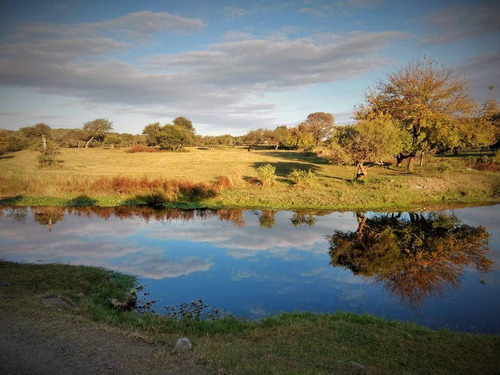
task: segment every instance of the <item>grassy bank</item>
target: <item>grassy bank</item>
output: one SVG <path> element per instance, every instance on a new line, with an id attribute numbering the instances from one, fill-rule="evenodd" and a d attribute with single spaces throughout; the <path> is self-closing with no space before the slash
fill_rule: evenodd
<path id="1" fill-rule="evenodd" d="M 24 151 L 0 157 L 0 204 L 33 205 L 96 205 L 105 206 L 155 204 L 163 204 L 167 206 L 192 208 L 205 207 L 275 208 L 371 209 L 414 208 L 430 205 L 500 203 L 500 172 L 471 169 L 462 157 L 429 157 L 426 163 L 413 174 L 406 173 L 404 168 L 374 166 L 368 169 L 368 177 L 360 182 L 354 181 L 355 166 L 334 166 L 312 154 L 289 151 L 262 149 L 249 152 L 241 148 L 214 150 L 192 148 L 185 152 L 128 153 L 124 150 L 85 149 L 63 149 L 58 168 L 38 169 L 36 160 L 37 152 Z M 270 186 L 262 186 L 257 168 L 268 163 L 276 168 L 276 181 Z M 295 170 L 312 171 L 314 177 L 297 185 L 290 173 Z"/>
<path id="2" fill-rule="evenodd" d="M 340 313 L 331 315 L 301 314 L 292 313 L 271 317 L 255 322 L 230 318 L 208 321 L 187 319 L 178 321 L 152 314 L 138 314 L 134 312 L 118 312 L 111 307 L 110 298 L 123 298 L 128 290 L 134 286 L 135 278 L 102 269 L 78 266 L 56 265 L 29 265 L 0 261 L 0 309 L 21 314 L 43 314 L 45 318 L 75 320 L 113 326 L 142 338 L 169 345 L 181 336 L 188 336 L 194 344 L 194 350 L 214 373 L 254 374 L 258 373 L 321 374 L 337 373 L 358 374 L 399 374 L 403 373 L 422 374 L 455 374 L 460 373 L 475 374 L 494 373 L 500 369 L 500 337 L 449 332 L 444 330 L 436 331 L 415 325 L 388 321 L 368 316 Z M 59 303 L 50 305 L 44 302 L 44 296 L 57 296 Z"/>

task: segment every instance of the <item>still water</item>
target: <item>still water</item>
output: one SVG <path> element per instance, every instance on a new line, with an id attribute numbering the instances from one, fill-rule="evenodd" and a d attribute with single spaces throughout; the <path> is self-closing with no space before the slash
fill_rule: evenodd
<path id="1" fill-rule="evenodd" d="M 371 314 L 389 319 L 414 322 L 431 327 L 473 332 L 500 333 L 500 221 L 497 216 L 500 205 L 433 212 L 409 213 L 363 213 L 219 210 L 156 210 L 145 208 L 6 208 L 0 208 L 0 258 L 13 261 L 37 263 L 62 263 L 97 266 L 137 275 L 152 299 L 156 300 L 155 309 L 161 313 L 162 307 L 200 299 L 208 304 L 236 315 L 257 318 L 283 311 L 306 311 L 328 313 L 337 310 Z"/>

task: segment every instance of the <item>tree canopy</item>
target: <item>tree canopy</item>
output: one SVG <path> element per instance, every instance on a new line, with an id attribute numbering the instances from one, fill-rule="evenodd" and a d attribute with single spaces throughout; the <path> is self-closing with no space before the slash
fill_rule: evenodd
<path id="1" fill-rule="evenodd" d="M 445 146 L 452 146 L 456 144 L 456 140 L 464 138 L 464 133 L 477 133 L 484 132 L 484 127 L 480 130 L 468 122 L 473 118 L 476 104 L 470 97 L 466 78 L 450 67 L 438 64 L 434 61 L 425 57 L 411 62 L 389 74 L 372 89 L 366 97 L 367 105 L 359 108 L 356 115 L 357 119 L 364 119 L 373 112 L 390 114 L 411 137 L 404 146 L 400 156 L 410 158 L 409 169 L 413 170 L 413 162 L 417 151 L 426 151 Z"/>
<path id="2" fill-rule="evenodd" d="M 112 123 L 106 119 L 97 119 L 88 122 L 83 125 L 83 131 L 85 132 L 86 138 L 85 136 L 86 141 L 85 148 L 87 148 L 93 140 L 97 139 L 102 141 L 108 132 L 112 131 Z"/>

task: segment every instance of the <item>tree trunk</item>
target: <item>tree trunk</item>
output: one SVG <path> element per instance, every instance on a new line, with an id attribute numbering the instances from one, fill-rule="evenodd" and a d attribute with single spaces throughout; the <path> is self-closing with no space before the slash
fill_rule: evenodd
<path id="1" fill-rule="evenodd" d="M 414 169 L 414 164 L 416 155 L 414 154 L 416 153 L 412 153 L 409 157 L 408 164 L 407 168 L 408 172 L 413 173 Z"/>
<path id="2" fill-rule="evenodd" d="M 280 142 L 276 143 L 275 150 L 276 151 L 277 151 L 279 147 L 279 143 Z"/>
<path id="3" fill-rule="evenodd" d="M 357 166 L 356 180 L 361 180 L 365 175 L 366 177 L 367 173 L 363 166 L 363 160 L 359 160 Z"/>
<path id="4" fill-rule="evenodd" d="M 421 151 L 420 158 L 419 166 L 422 167 L 424 162 L 424 156 L 425 152 L 423 151 Z"/>
<path id="5" fill-rule="evenodd" d="M 411 156 L 411 154 L 405 155 L 401 153 L 397 155 L 396 156 L 397 163 L 396 166 L 400 166 L 403 161 Z"/>
<path id="6" fill-rule="evenodd" d="M 93 136 L 86 142 L 85 147 L 87 149 L 89 145 L 94 138 L 94 136 Z"/>
<path id="7" fill-rule="evenodd" d="M 43 149 L 45 150 L 47 149 L 47 145 L 46 136 L 45 134 L 42 134 L 42 141 Z"/>

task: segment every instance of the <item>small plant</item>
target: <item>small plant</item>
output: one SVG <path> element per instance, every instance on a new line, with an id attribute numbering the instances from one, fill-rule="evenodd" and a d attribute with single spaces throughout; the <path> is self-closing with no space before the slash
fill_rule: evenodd
<path id="1" fill-rule="evenodd" d="M 178 306 L 174 306 L 170 305 L 165 307 L 166 315 L 173 319 L 180 320 L 193 320 L 198 321 L 203 319 L 206 320 L 212 320 L 221 319 L 231 315 L 218 308 L 214 308 L 205 303 L 203 300 L 199 299 L 188 303 L 183 303 Z"/>
<path id="2" fill-rule="evenodd" d="M 292 179 L 296 186 L 309 186 L 309 187 L 313 186 L 317 178 L 316 174 L 310 169 L 307 171 L 294 169 L 288 176 Z"/>
<path id="3" fill-rule="evenodd" d="M 270 164 L 266 164 L 257 168 L 258 174 L 263 186 L 270 186 L 274 185 L 276 179 L 276 175 L 275 174 L 276 168 Z"/>
<path id="4" fill-rule="evenodd" d="M 442 162 L 437 163 L 435 166 L 436 171 L 440 172 L 438 173 L 443 173 L 450 170 L 451 168 L 451 166 L 447 163 L 440 161 Z"/>

